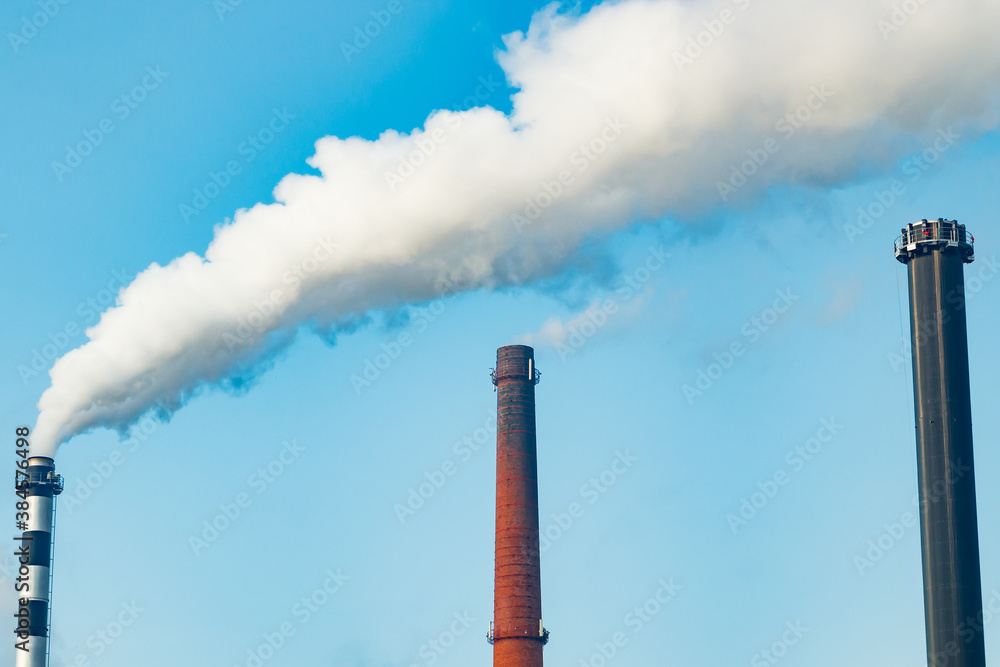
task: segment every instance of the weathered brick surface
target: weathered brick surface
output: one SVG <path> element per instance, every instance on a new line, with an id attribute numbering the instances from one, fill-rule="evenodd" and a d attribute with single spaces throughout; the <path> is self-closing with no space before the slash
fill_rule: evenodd
<path id="1" fill-rule="evenodd" d="M 533 356 L 533 349 L 524 345 L 499 348 L 496 371 L 498 402 L 495 582 L 494 642 L 494 667 L 542 667 L 542 645 L 539 637 L 541 610 L 539 528 L 534 393 L 534 378 L 529 376 L 529 361 Z"/>

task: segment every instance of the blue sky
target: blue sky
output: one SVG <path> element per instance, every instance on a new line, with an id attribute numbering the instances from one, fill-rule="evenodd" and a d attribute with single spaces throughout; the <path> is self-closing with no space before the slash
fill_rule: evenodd
<path id="1" fill-rule="evenodd" d="M 381 315 L 331 345 L 304 331 L 241 396 L 206 389 L 163 425 L 146 419 L 127 441 L 105 428 L 77 437 L 61 449 L 56 465 L 66 479 L 56 534 L 52 665 L 244 665 L 270 635 L 291 629 L 267 663 L 396 667 L 490 664 L 486 635 L 492 611 L 494 393 L 488 377 L 498 347 L 538 331 L 553 317 L 570 323 L 596 298 L 619 298 L 621 308 L 575 346 L 536 344 L 541 521 L 550 539 L 543 555 L 543 602 L 550 666 L 600 665 L 600 647 L 620 632 L 627 638 L 607 664 L 753 664 L 792 627 L 808 628 L 780 660 L 783 665 L 920 665 L 925 661 L 918 528 L 906 527 L 880 559 L 859 571 L 858 560 L 912 510 L 916 485 L 904 272 L 892 255 L 892 242 L 904 223 L 942 216 L 965 222 L 977 237 L 977 260 L 965 273 L 980 280 L 969 308 L 984 597 L 1000 606 L 1000 499 L 995 334 L 1000 325 L 999 215 L 1000 138 L 995 131 L 967 131 L 932 166 L 912 171 L 920 140 L 833 183 L 774 185 L 734 204 L 692 214 L 635 212 L 636 223 L 598 237 L 594 256 L 534 285 L 471 290 L 401 316 Z M 305 162 L 322 136 L 377 138 L 388 127 L 408 133 L 436 109 L 461 109 L 469 98 L 507 113 L 513 92 L 495 58 L 504 34 L 525 29 L 542 3 L 404 1 L 372 43 L 347 57 L 341 45 L 390 2 L 240 4 L 227 11 L 199 0 L 154 5 L 65 3 L 32 38 L 0 48 L 3 313 L 2 432 L 34 422 L 54 357 L 77 347 L 123 283 L 150 265 L 206 249 L 216 226 L 240 208 L 272 200 L 272 188 L 287 173 L 315 173 Z M 240 169 L 199 214 L 185 218 L 181 209 L 231 161 Z M 350 380 L 404 333 L 413 341 L 360 391 Z M 736 341 L 746 349 L 701 395 L 683 391 Z M 456 471 L 402 521 L 397 507 L 451 462 Z M 98 130 L 101 144 L 68 173 L 57 173 L 68 145 Z M 19 31 L 39 5 L 19 0 L 0 9 L 2 32 Z M 869 228 L 853 233 L 859 210 L 887 197 L 896 180 L 903 187 Z M 744 526 L 726 519 L 762 487 L 776 491 Z M 832 423 L 833 435 L 809 461 L 792 453 Z M 674 598 L 638 615 L 663 582 L 679 587 Z M 593 484 L 620 456 L 631 463 L 611 484 Z M 226 511 L 236 517 L 213 539 L 204 527 Z M 987 651 L 1000 651 L 1000 622 L 986 627 Z M 628 279 L 642 283 L 640 297 L 615 297 Z M 756 325 L 781 298 L 789 307 L 766 326 Z M 131 622 L 113 642 L 100 639 L 121 617 Z M 663 266 L 644 272 L 650 253 L 670 254 Z M 583 514 L 565 519 L 573 502 Z"/>

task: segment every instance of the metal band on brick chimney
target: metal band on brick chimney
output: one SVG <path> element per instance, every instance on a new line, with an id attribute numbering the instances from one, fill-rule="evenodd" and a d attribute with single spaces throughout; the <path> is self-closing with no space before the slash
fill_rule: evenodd
<path id="1" fill-rule="evenodd" d="M 17 491 L 26 490 L 28 506 L 27 530 L 23 532 L 18 549 L 27 553 L 19 556 L 19 568 L 18 585 L 27 584 L 27 588 L 18 592 L 18 631 L 16 643 L 27 650 L 16 650 L 15 667 L 46 667 L 48 660 L 48 649 L 52 551 L 52 534 L 54 519 L 55 497 L 63 491 L 63 479 L 54 472 L 54 462 L 50 457 L 36 457 L 28 458 L 27 477 L 18 474 Z"/>
<path id="2" fill-rule="evenodd" d="M 542 667 L 542 650 L 549 637 L 542 624 L 541 607 L 539 526 L 534 389 L 541 375 L 534 367 L 533 350 L 528 346 L 515 345 L 500 348 L 497 353 L 497 363 L 492 377 L 498 396 L 496 520 L 495 591 L 494 621 L 488 635 L 488 641 L 494 646 L 494 667 Z"/>
<path id="3" fill-rule="evenodd" d="M 974 239 L 960 223 L 940 219 L 907 225 L 896 245 L 896 258 L 908 267 L 911 334 L 926 633 L 928 664 L 932 667 L 985 667 L 985 647 L 981 621 L 983 612 L 973 450 L 970 380 L 963 264 L 974 261 Z"/>

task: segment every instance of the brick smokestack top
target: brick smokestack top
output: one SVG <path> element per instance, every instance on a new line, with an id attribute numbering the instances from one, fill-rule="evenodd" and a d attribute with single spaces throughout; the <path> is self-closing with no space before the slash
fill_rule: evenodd
<path id="1" fill-rule="evenodd" d="M 514 344 L 498 349 L 493 381 L 498 395 L 495 590 L 494 623 L 488 638 L 494 647 L 494 667 L 543 667 L 542 650 L 549 633 L 542 628 L 541 611 L 539 524 L 534 390 L 540 374 L 534 369 L 533 348 Z"/>

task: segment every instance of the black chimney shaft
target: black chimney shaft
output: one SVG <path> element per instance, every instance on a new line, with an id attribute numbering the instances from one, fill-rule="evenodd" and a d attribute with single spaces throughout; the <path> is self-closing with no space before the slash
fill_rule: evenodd
<path id="1" fill-rule="evenodd" d="M 956 221 L 939 220 L 908 225 L 896 247 L 896 259 L 908 265 L 908 275 L 922 554 L 928 663 L 930 667 L 986 667 L 974 464 L 969 365 L 963 264 L 973 262 L 973 237 Z"/>

